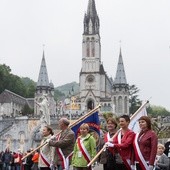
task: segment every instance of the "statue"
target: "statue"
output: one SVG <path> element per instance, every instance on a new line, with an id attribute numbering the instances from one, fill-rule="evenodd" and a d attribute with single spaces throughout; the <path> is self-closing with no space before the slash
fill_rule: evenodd
<path id="1" fill-rule="evenodd" d="M 6 138 L 6 149 L 7 147 L 10 151 L 12 147 L 12 137 L 9 135 L 7 135 Z"/>
<path id="2" fill-rule="evenodd" d="M 49 102 L 46 94 L 43 94 L 41 98 L 42 100 L 42 101 L 37 103 L 36 101 L 36 103 L 39 107 L 40 114 L 42 115 L 40 119 L 41 123 L 45 124 L 50 125 L 50 115 L 49 106 Z"/>
<path id="3" fill-rule="evenodd" d="M 19 149 L 20 149 L 22 153 L 24 153 L 25 141 L 25 137 L 24 133 L 21 133 L 20 136 L 19 143 L 20 145 Z"/>

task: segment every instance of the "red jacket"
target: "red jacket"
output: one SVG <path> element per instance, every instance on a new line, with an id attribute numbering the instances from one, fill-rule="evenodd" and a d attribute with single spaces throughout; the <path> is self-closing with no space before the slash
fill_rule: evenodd
<path id="1" fill-rule="evenodd" d="M 22 155 L 19 153 L 17 153 L 13 155 L 14 159 L 14 163 L 18 163 L 21 164 L 22 162 L 21 158 L 22 160 Z"/>
<path id="2" fill-rule="evenodd" d="M 148 130 L 140 137 L 141 136 L 137 137 L 141 139 L 139 140 L 138 141 L 139 147 L 142 154 L 145 160 L 145 161 L 149 161 L 149 165 L 154 165 L 155 158 L 157 153 L 157 148 L 158 140 L 157 136 L 154 131 L 150 130 Z"/>
<path id="3" fill-rule="evenodd" d="M 133 153 L 133 142 L 135 135 L 135 133 L 133 131 L 129 130 L 128 130 L 121 139 L 121 143 L 119 145 L 118 140 L 118 135 L 116 135 L 116 136 L 113 140 L 115 152 L 119 152 L 120 156 L 121 154 L 122 159 L 127 159 L 131 160 Z M 122 131 L 118 132 L 121 133 L 121 132 Z"/>

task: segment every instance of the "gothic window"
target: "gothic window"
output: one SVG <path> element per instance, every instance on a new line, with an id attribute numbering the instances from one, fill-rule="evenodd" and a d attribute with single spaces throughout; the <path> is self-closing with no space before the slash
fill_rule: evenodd
<path id="1" fill-rule="evenodd" d="M 124 107 L 125 113 L 128 113 L 128 101 L 127 97 L 125 97 L 124 101 L 124 105 L 125 109 Z"/>
<path id="2" fill-rule="evenodd" d="M 94 102 L 91 98 L 87 103 L 87 109 L 90 110 L 94 109 Z"/>
<path id="3" fill-rule="evenodd" d="M 113 102 L 113 107 L 112 105 L 113 109 L 113 112 L 116 112 L 117 110 L 117 106 L 116 97 L 114 97 Z"/>
<path id="4" fill-rule="evenodd" d="M 95 40 L 93 36 L 92 41 L 92 57 L 95 57 Z"/>
<path id="5" fill-rule="evenodd" d="M 123 97 L 119 96 L 118 101 L 118 113 L 123 113 L 122 106 L 122 98 Z"/>
<path id="6" fill-rule="evenodd" d="M 108 103 L 108 109 L 110 112 L 112 108 L 110 103 Z"/>
<path id="7" fill-rule="evenodd" d="M 91 20 L 90 18 L 89 27 L 89 34 L 92 34 L 93 30 L 92 26 L 93 28 L 93 25 Z"/>
<path id="8" fill-rule="evenodd" d="M 89 38 L 87 38 L 87 42 L 86 53 L 87 57 L 90 57 L 90 45 Z"/>

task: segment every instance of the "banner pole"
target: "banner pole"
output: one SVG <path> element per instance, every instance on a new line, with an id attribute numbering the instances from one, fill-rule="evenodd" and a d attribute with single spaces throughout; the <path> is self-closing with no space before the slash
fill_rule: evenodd
<path id="1" fill-rule="evenodd" d="M 94 112 L 98 110 L 101 106 L 100 104 L 86 114 L 81 117 L 77 120 L 69 125 L 68 127 L 71 128 L 75 126 L 82 121 L 91 115 L 95 113 Z M 45 142 L 43 143 L 36 148 L 32 151 L 23 157 L 21 160 L 23 160 L 33 153 L 37 150 L 44 146 L 48 144 L 48 142 Z M 58 135 L 62 132 L 60 130 L 56 135 Z"/>
<path id="2" fill-rule="evenodd" d="M 144 106 L 145 106 L 149 103 L 148 99 L 146 102 L 142 104 L 139 108 L 130 118 L 131 119 L 133 119 L 134 116 L 144 108 Z"/>
<path id="3" fill-rule="evenodd" d="M 88 163 L 87 167 L 91 166 L 100 155 L 102 152 L 103 151 L 105 150 L 106 146 L 104 145 L 103 147 L 93 159 Z M 146 101 L 145 103 L 140 106 L 140 108 L 129 118 L 131 119 L 139 112 L 143 109 L 144 105 L 145 107 L 147 103 L 148 105 L 149 101 Z M 121 129 L 119 129 L 114 135 L 111 139 L 112 141 L 113 139 Z"/>

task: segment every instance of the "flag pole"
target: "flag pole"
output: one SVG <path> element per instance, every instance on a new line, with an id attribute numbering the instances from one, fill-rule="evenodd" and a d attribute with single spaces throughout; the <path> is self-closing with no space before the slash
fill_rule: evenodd
<path id="1" fill-rule="evenodd" d="M 88 163 L 87 167 L 89 167 L 93 164 L 103 151 L 107 148 L 105 144 L 102 148 L 92 160 Z M 113 136 L 111 139 L 112 140 L 118 133 L 121 129 L 119 129 Z"/>
<path id="2" fill-rule="evenodd" d="M 137 113 L 138 114 L 149 102 L 149 100 L 148 100 L 144 102 L 139 108 L 130 118 L 130 119 L 134 119 L 132 118 L 135 117 Z"/>
<path id="3" fill-rule="evenodd" d="M 80 123 L 80 122 L 84 120 L 91 115 L 95 113 L 94 112 L 98 110 L 101 106 L 100 104 L 86 114 L 81 117 L 77 120 L 68 126 L 70 127 L 68 128 L 71 128 L 75 126 Z"/>
<path id="4" fill-rule="evenodd" d="M 96 160 L 105 149 L 107 147 L 104 145 L 103 147 L 92 160 L 88 163 L 87 167 L 91 166 Z M 149 103 L 148 99 L 147 101 L 140 106 L 140 108 L 129 118 L 131 119 L 137 114 L 145 107 L 143 106 L 147 106 L 145 105 Z M 118 133 L 118 131 L 119 133 L 121 129 L 119 129 L 113 136 L 111 139 L 112 141 L 114 137 L 115 139 L 115 137 Z"/>
<path id="5" fill-rule="evenodd" d="M 80 123 L 80 122 L 84 120 L 91 115 L 95 113 L 94 112 L 98 110 L 101 106 L 100 104 L 86 114 L 81 117 L 77 120 L 69 125 L 68 128 L 71 128 L 75 126 Z M 23 160 L 33 153 L 37 150 L 44 146 L 48 144 L 48 142 L 45 142 L 43 143 L 37 147 L 29 153 L 23 157 L 22 158 L 21 160 Z M 60 130 L 56 135 L 56 136 L 60 134 L 61 132 Z"/>

